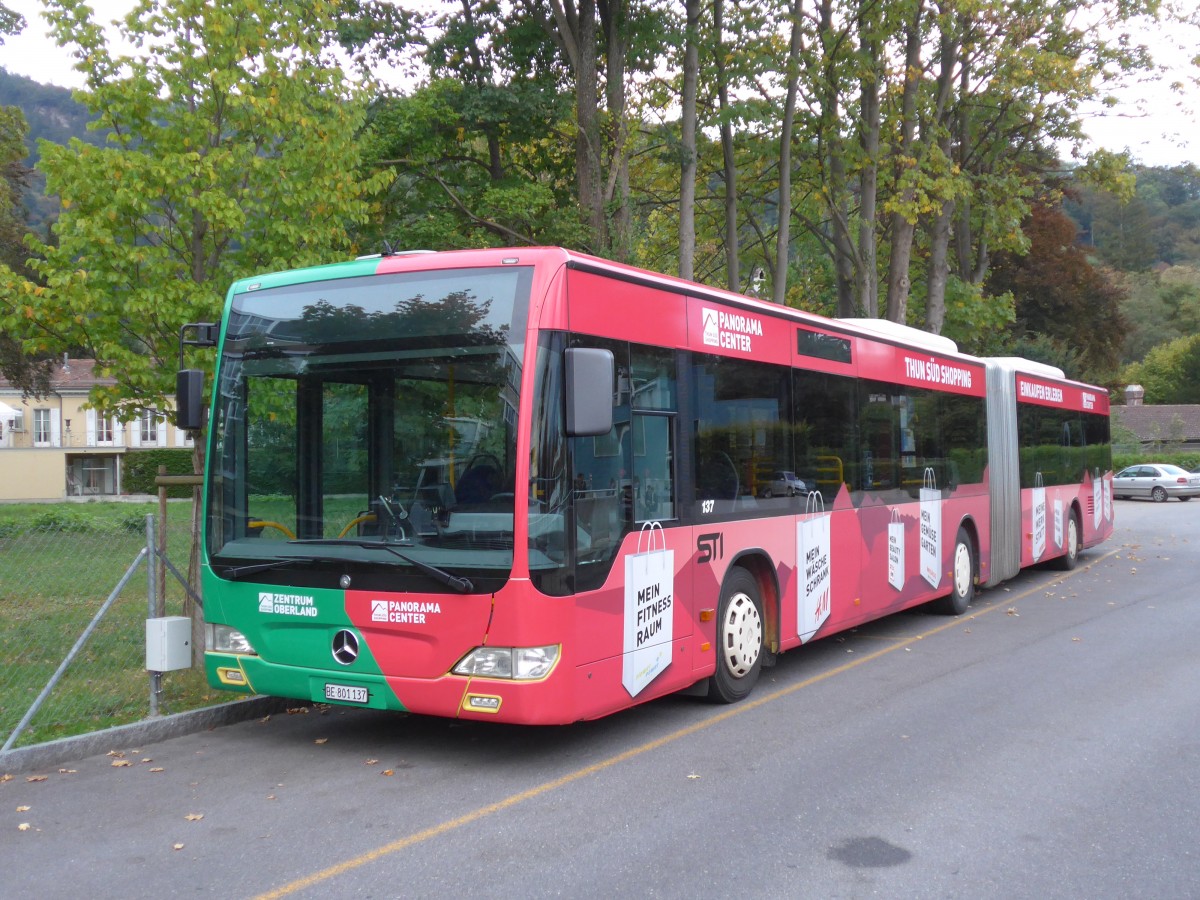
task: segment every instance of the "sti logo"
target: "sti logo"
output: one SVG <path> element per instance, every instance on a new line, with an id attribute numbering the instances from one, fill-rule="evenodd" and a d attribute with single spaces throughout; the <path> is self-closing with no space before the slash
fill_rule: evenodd
<path id="1" fill-rule="evenodd" d="M 708 308 L 702 308 L 703 334 L 703 344 L 713 346 L 721 346 L 719 320 L 719 315 L 717 310 Z"/>
<path id="2" fill-rule="evenodd" d="M 373 622 L 389 622 L 389 612 L 388 601 L 384 600 L 373 600 L 371 603 L 371 618 Z"/>
<path id="3" fill-rule="evenodd" d="M 271 613 L 273 610 L 273 594 L 268 592 L 259 592 L 259 613 Z"/>

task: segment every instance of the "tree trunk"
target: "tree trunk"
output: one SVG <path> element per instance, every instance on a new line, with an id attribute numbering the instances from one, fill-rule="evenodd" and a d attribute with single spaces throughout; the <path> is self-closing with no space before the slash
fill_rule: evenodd
<path id="1" fill-rule="evenodd" d="M 729 120 L 729 102 L 728 79 L 724 63 L 723 19 L 723 0 L 714 0 L 713 7 L 718 100 L 721 117 L 721 126 L 720 130 L 725 188 L 725 235 L 726 283 L 729 290 L 736 292 L 740 291 L 740 271 L 739 250 L 737 176 L 732 126 Z"/>
<path id="2" fill-rule="evenodd" d="M 906 322 L 908 297 L 911 284 L 909 271 L 916 220 L 915 214 L 905 209 L 914 203 L 916 194 L 914 186 L 908 185 L 901 189 L 901 209 L 892 214 L 891 231 L 891 249 L 888 271 L 888 288 L 886 306 L 886 319 L 902 324 Z M 900 126 L 901 140 L 897 155 L 896 184 L 903 184 L 909 171 L 918 165 L 914 157 L 916 125 L 916 101 L 920 84 L 921 22 L 923 3 L 918 0 L 913 11 L 913 18 L 906 26 L 906 55 Z"/>
<path id="3" fill-rule="evenodd" d="M 590 250 L 602 254 L 607 246 L 606 220 L 603 199 L 603 183 L 600 162 L 602 152 L 597 87 L 598 58 L 596 0 L 580 0 L 577 7 L 570 1 L 551 0 L 552 11 L 562 46 L 573 68 L 576 85 L 576 173 L 579 202 L 590 231 Z"/>
<path id="4" fill-rule="evenodd" d="M 605 88 L 609 130 L 606 145 L 600 148 L 599 172 L 603 173 L 606 163 L 608 168 L 608 186 L 601 199 L 601 216 L 608 216 L 611 209 L 611 218 L 606 222 L 608 249 L 614 259 L 625 261 L 632 256 L 632 213 L 630 199 L 628 155 L 628 123 L 626 119 L 626 98 L 625 77 L 629 35 L 628 20 L 628 0 L 599 0 L 599 16 L 605 35 L 606 62 L 605 71 Z"/>
<path id="5" fill-rule="evenodd" d="M 679 222 L 679 276 L 692 281 L 694 276 L 696 171 L 697 165 L 696 138 L 696 103 L 698 72 L 698 30 L 700 14 L 700 0 L 684 0 L 686 24 L 681 121 L 681 176 Z"/>
<path id="6" fill-rule="evenodd" d="M 953 226 L 955 210 L 955 201 L 946 201 L 934 222 L 930 238 L 930 251 L 927 275 L 927 293 L 925 315 L 925 329 L 935 334 L 941 334 L 945 318 L 945 294 L 948 281 L 949 267 L 949 247 Z"/>
<path id="7" fill-rule="evenodd" d="M 791 146 L 795 109 L 799 86 L 799 61 L 802 31 L 801 0 L 795 0 L 790 8 L 791 32 L 787 68 L 788 84 L 781 130 L 779 156 L 778 223 L 775 268 L 772 281 L 772 299 L 779 304 L 785 303 L 790 251 L 791 188 Z"/>
<path id="8" fill-rule="evenodd" d="M 884 79 L 883 63 L 879 40 L 872 34 L 872 24 L 867 17 L 865 4 L 859 15 L 860 46 L 872 65 L 869 73 L 860 83 L 862 129 L 860 139 L 864 157 L 859 178 L 860 188 L 860 214 L 858 244 L 858 265 L 856 270 L 855 287 L 858 308 L 865 317 L 878 317 L 878 284 L 876 215 L 881 116 L 880 87 Z"/>

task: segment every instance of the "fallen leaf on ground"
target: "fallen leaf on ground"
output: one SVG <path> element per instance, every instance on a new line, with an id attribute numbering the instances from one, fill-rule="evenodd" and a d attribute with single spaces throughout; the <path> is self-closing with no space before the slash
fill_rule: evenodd
<path id="1" fill-rule="evenodd" d="M 160 773 L 165 771 L 164 767 L 153 767 L 148 770 L 153 773 Z"/>
<path id="2" fill-rule="evenodd" d="M 23 805 L 15 807 L 17 812 L 23 812 L 28 811 L 32 808 L 28 805 Z"/>
<path id="3" fill-rule="evenodd" d="M 319 738 L 314 740 L 314 743 L 319 745 L 327 743 L 328 738 Z"/>
<path id="4" fill-rule="evenodd" d="M 21 823 L 17 826 L 19 831 L 26 831 L 30 830 L 31 826 L 29 823 Z"/>
<path id="5" fill-rule="evenodd" d="M 132 765 L 131 761 L 120 759 L 114 759 L 111 764 L 112 767 L 131 767 Z"/>
<path id="6" fill-rule="evenodd" d="M 198 821 L 204 818 L 203 814 L 192 813 L 185 815 L 185 820 L 190 821 Z"/>
<path id="7" fill-rule="evenodd" d="M 390 776 L 394 775 L 394 770 L 390 769 L 385 769 L 387 770 L 383 770 L 381 774 L 385 776 Z"/>
<path id="8" fill-rule="evenodd" d="M 31 783 L 39 782 L 43 782 L 47 780 L 49 776 L 43 775 L 35 775 L 26 777 L 26 782 Z"/>
<path id="9" fill-rule="evenodd" d="M 376 759 L 367 759 L 365 762 L 366 765 L 376 765 L 379 761 Z"/>
<path id="10" fill-rule="evenodd" d="M 178 851 L 183 849 L 185 845 L 182 843 L 174 843 L 172 849 Z"/>

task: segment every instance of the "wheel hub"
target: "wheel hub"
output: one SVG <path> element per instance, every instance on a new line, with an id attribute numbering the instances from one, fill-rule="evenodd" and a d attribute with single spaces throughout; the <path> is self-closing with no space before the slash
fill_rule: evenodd
<path id="1" fill-rule="evenodd" d="M 722 648 L 724 662 L 730 674 L 738 678 L 743 677 L 752 670 L 761 652 L 763 630 L 761 617 L 753 600 L 745 593 L 738 593 L 731 598 L 727 607 L 722 629 Z"/>

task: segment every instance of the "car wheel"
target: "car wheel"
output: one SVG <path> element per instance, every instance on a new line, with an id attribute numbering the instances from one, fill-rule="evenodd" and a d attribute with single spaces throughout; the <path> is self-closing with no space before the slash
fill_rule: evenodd
<path id="1" fill-rule="evenodd" d="M 1160 486 L 1155 486 L 1152 491 L 1151 496 L 1154 502 L 1160 503 L 1165 502 L 1168 498 L 1166 490 Z"/>
<path id="2" fill-rule="evenodd" d="M 763 498 L 768 499 L 773 497 L 773 490 L 769 487 L 763 490 L 762 494 Z"/>
<path id="3" fill-rule="evenodd" d="M 1191 496 L 1182 496 L 1178 498 L 1181 502 L 1186 502 L 1193 498 L 1189 497 Z"/>
<path id="4" fill-rule="evenodd" d="M 759 676 L 763 661 L 764 620 L 762 604 L 756 581 L 745 568 L 735 567 L 729 572 L 722 590 L 717 619 L 716 649 L 717 653 L 716 670 L 709 683 L 708 698 L 714 702 L 731 703 L 744 699 L 752 690 Z"/>
<path id="5" fill-rule="evenodd" d="M 960 615 L 965 612 L 974 598 L 976 569 L 974 545 L 966 529 L 960 526 L 956 539 L 952 559 L 952 578 L 950 594 L 932 601 L 929 605 L 930 612 L 947 615 Z"/>

